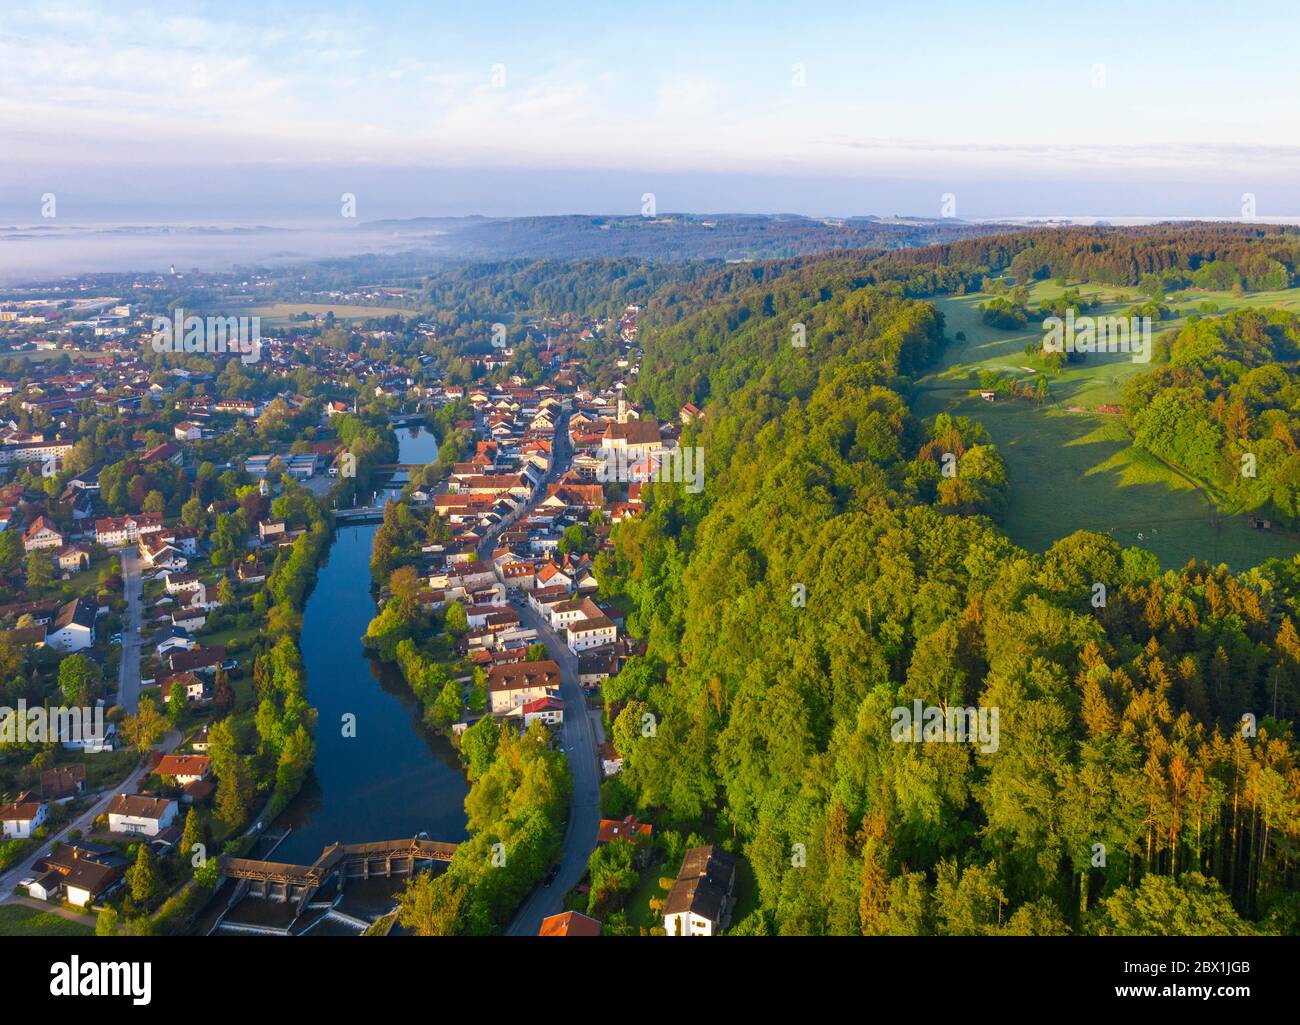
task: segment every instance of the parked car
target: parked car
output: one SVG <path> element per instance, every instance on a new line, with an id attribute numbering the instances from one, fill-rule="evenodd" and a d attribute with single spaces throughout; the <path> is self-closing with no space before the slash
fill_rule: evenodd
<path id="1" fill-rule="evenodd" d="M 544 886 L 548 887 L 552 885 L 557 877 L 560 870 L 560 865 L 554 865 L 544 878 L 543 883 Z"/>

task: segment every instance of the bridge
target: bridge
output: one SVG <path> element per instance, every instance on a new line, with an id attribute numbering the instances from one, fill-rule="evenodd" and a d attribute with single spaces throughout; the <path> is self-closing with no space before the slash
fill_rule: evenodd
<path id="1" fill-rule="evenodd" d="M 248 893 L 273 901 L 296 904 L 300 913 L 320 888 L 336 878 L 341 890 L 350 879 L 412 875 L 418 864 L 436 861 L 449 862 L 459 845 L 417 838 L 350 844 L 333 843 L 326 848 L 312 865 L 302 865 L 223 856 L 218 857 L 218 873 L 220 877 L 239 881 L 231 905 Z"/>
<path id="2" fill-rule="evenodd" d="M 384 513 L 384 506 L 361 507 L 334 511 L 335 523 L 358 523 L 371 521 L 382 522 Z"/>

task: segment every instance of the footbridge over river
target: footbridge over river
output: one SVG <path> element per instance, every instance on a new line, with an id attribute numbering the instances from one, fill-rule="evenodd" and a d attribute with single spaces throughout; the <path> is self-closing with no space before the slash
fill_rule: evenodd
<path id="1" fill-rule="evenodd" d="M 295 904 L 300 911 L 322 887 L 335 879 L 341 891 L 349 879 L 412 875 L 418 866 L 436 861 L 449 862 L 459 845 L 417 838 L 352 844 L 330 844 L 310 866 L 222 856 L 218 860 L 218 876 L 239 881 L 231 905 L 247 894 L 270 900 Z"/>

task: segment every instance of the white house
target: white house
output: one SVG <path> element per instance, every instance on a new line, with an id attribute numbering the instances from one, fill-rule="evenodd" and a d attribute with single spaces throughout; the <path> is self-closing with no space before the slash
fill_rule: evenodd
<path id="1" fill-rule="evenodd" d="M 70 601 L 61 607 L 47 629 L 46 644 L 66 653 L 78 651 L 91 646 L 94 641 L 94 628 L 97 612 L 96 605 L 83 598 L 78 598 Z"/>
<path id="2" fill-rule="evenodd" d="M 34 792 L 26 792 L 19 795 L 17 801 L 0 807 L 0 821 L 3 827 L 3 835 L 6 840 L 22 839 L 30 837 L 45 822 L 48 812 L 48 802 L 36 799 Z"/>
<path id="3" fill-rule="evenodd" d="M 206 755 L 164 755 L 154 770 L 156 774 L 165 779 L 171 779 L 181 786 L 206 779 L 210 771 L 210 761 Z"/>
<path id="4" fill-rule="evenodd" d="M 65 541 L 65 535 L 56 528 L 51 522 L 42 515 L 36 518 L 25 533 L 23 539 L 23 545 L 26 552 L 64 547 Z"/>
<path id="5" fill-rule="evenodd" d="M 163 520 L 160 514 L 143 513 L 137 516 L 112 517 L 96 520 L 95 526 L 97 542 L 110 548 L 138 542 L 141 536 L 163 530 Z"/>
<path id="6" fill-rule="evenodd" d="M 716 846 L 711 845 L 691 849 L 686 852 L 681 869 L 663 905 L 663 910 L 666 934 L 670 936 L 712 936 L 730 923 L 736 868 L 736 857 Z"/>
<path id="7" fill-rule="evenodd" d="M 572 652 L 577 652 L 614 643 L 617 635 L 616 625 L 604 615 L 569 624 L 567 631 L 567 645 Z"/>
<path id="8" fill-rule="evenodd" d="M 171 619 L 174 626 L 192 632 L 200 629 L 206 624 L 206 615 L 203 609 L 196 609 L 191 607 L 172 614 Z"/>
<path id="9" fill-rule="evenodd" d="M 540 721 L 548 725 L 559 725 L 563 723 L 564 709 L 564 704 L 562 700 L 556 697 L 547 696 L 527 702 L 522 706 L 523 718 L 525 728 L 529 727 L 535 721 Z"/>
<path id="10" fill-rule="evenodd" d="M 177 813 L 178 805 L 175 800 L 137 795 L 119 794 L 113 798 L 109 806 L 109 828 L 111 832 L 137 835 L 156 836 L 171 825 Z"/>

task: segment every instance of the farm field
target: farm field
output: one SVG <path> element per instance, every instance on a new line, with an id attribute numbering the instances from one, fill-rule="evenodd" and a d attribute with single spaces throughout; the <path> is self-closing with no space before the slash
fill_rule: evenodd
<path id="1" fill-rule="evenodd" d="M 1011 482 L 1010 505 L 1002 525 L 1013 541 L 1030 550 L 1043 551 L 1059 538 L 1082 528 L 1110 534 L 1123 545 L 1142 547 L 1155 553 L 1165 568 L 1178 568 L 1194 557 L 1241 570 L 1272 557 L 1288 558 L 1300 552 L 1300 536 L 1252 529 L 1244 516 L 1220 514 L 1198 483 L 1133 446 L 1120 416 L 1096 412 L 1099 406 L 1119 403 L 1124 381 L 1146 368 L 1124 354 L 1092 355 L 1087 362 L 1052 372 L 1040 361 L 1025 354 L 1025 345 L 1042 337 L 1037 321 L 1022 331 L 1004 331 L 985 326 L 978 308 L 986 294 L 938 298 L 950 339 L 962 331 L 966 340 L 951 342 L 938 370 L 917 382 L 912 398 L 915 414 L 928 418 L 946 410 L 984 424 L 1007 464 Z M 1041 408 L 1026 400 L 999 396 L 993 404 L 978 397 L 978 373 L 997 369 L 1023 380 L 1048 372 L 1052 399 Z M 1244 305 L 1300 309 L 1300 289 L 1241 297 L 1223 293 L 1196 293 L 1174 307 L 1182 313 L 1209 299 L 1223 309 Z M 1118 316 L 1139 298 L 1136 292 L 1111 286 L 1075 286 L 1083 295 L 1101 295 L 1109 299 L 1089 314 Z M 1061 286 L 1039 282 L 1030 291 L 1030 306 L 1062 293 Z M 1181 326 L 1181 316 L 1152 326 L 1154 335 Z"/>
<path id="2" fill-rule="evenodd" d="M 353 321 L 396 315 L 411 317 L 417 316 L 417 311 L 394 306 L 364 306 L 341 304 L 326 304 L 279 302 L 271 302 L 230 310 L 232 314 L 260 317 L 266 327 L 285 327 L 292 323 L 291 317 L 304 313 L 322 316 L 332 312 L 336 320 Z"/>

